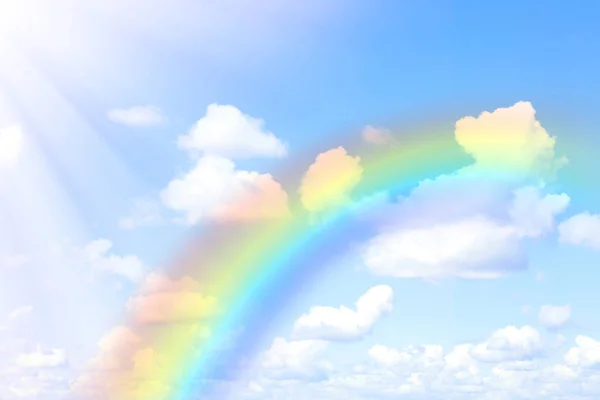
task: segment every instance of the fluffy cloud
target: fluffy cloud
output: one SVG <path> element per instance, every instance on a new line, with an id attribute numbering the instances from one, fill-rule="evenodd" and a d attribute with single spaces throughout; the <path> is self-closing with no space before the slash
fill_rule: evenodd
<path id="1" fill-rule="evenodd" d="M 108 111 L 107 115 L 110 120 L 114 122 L 130 126 L 144 127 L 158 125 L 164 122 L 165 118 L 160 108 L 148 105 L 149 106 L 136 106 L 128 108 L 113 109 Z"/>
<path id="2" fill-rule="evenodd" d="M 264 121 L 244 114 L 234 106 L 226 105 L 210 104 L 207 108 L 205 116 L 199 120 L 188 134 L 179 138 L 178 143 L 180 148 L 190 151 L 233 158 L 262 157 L 284 157 L 287 153 L 287 147 L 272 133 L 264 129 Z"/>
<path id="3" fill-rule="evenodd" d="M 390 130 L 383 128 L 379 128 L 368 125 L 364 127 L 361 135 L 364 141 L 377 145 L 381 145 L 389 143 L 396 141 Z"/>
<path id="4" fill-rule="evenodd" d="M 235 165 L 231 160 L 216 156 L 204 156 L 198 160 L 194 168 L 183 177 L 172 180 L 161 193 L 164 204 L 171 209 L 185 213 L 185 219 L 188 224 L 193 224 L 205 218 L 215 218 L 221 220 L 245 220 L 278 218 L 288 215 L 288 202 L 287 195 L 279 183 L 275 181 L 271 175 L 240 170 L 236 170 Z"/>
<path id="5" fill-rule="evenodd" d="M 571 316 L 571 308 L 569 305 L 563 306 L 559 306 L 545 305 L 541 307 L 538 316 L 538 320 L 541 325 L 551 329 L 556 329 L 564 326 L 569 320 Z"/>
<path id="6" fill-rule="evenodd" d="M 507 172 L 527 176 L 545 176 L 565 164 L 566 159 L 556 157 L 554 149 L 555 143 L 555 138 L 549 136 L 547 132 L 536 119 L 535 110 L 530 102 L 519 102 L 510 107 L 497 109 L 493 112 L 483 112 L 477 117 L 465 117 L 456 122 L 455 136 L 457 141 L 475 160 L 477 168 L 497 172 Z"/>
<path id="7" fill-rule="evenodd" d="M 130 328 L 123 326 L 118 326 L 114 328 L 99 341 L 98 346 L 99 352 L 98 356 L 91 361 L 90 365 L 92 369 L 101 370 L 117 370 L 124 369 L 130 366 L 133 355 L 135 354 L 142 342 L 142 338 L 133 332 Z"/>
<path id="8" fill-rule="evenodd" d="M 559 239 L 561 242 L 575 245 L 585 246 L 594 249 L 600 249 L 600 215 L 591 214 L 587 212 L 584 212 L 571 217 L 560 224 L 558 228 L 559 234 Z"/>
<path id="9" fill-rule="evenodd" d="M 502 225 L 482 217 L 475 217 L 471 219 L 427 228 L 405 230 L 401 229 L 379 235 L 370 241 L 364 256 L 364 261 L 368 268 L 376 274 L 401 278 L 420 278 L 433 279 L 448 276 L 456 276 L 464 278 L 495 278 L 504 274 L 508 265 L 520 269 L 523 258 L 512 227 Z"/>
<path id="10" fill-rule="evenodd" d="M 521 235 L 533 238 L 538 237 L 552 230 L 555 223 L 555 217 L 565 211 L 570 202 L 570 198 L 565 194 L 550 194 L 542 196 L 539 189 L 530 186 L 516 189 L 514 201 L 509 210 L 509 214 L 515 227 L 519 230 Z"/>
<path id="11" fill-rule="evenodd" d="M 355 310 L 343 306 L 339 308 L 318 306 L 311 308 L 309 312 L 303 315 L 295 322 L 293 330 L 293 337 L 299 339 L 344 340 L 360 338 L 369 333 L 376 322 L 384 313 L 391 311 L 393 304 L 393 291 L 389 286 L 382 285 L 371 288 L 358 299 Z"/>
<path id="12" fill-rule="evenodd" d="M 569 365 L 574 367 L 587 368 L 594 367 L 600 365 L 600 342 L 590 337 L 582 335 L 578 335 L 575 339 L 576 346 L 569 349 L 565 356 L 565 362 Z"/>
<path id="13" fill-rule="evenodd" d="M 127 308 L 137 323 L 144 324 L 156 324 L 176 322 L 186 322 L 202 320 L 215 316 L 218 312 L 218 306 L 217 299 L 211 296 L 205 295 L 200 292 L 198 283 L 189 277 L 184 277 L 178 280 L 172 280 L 165 276 L 153 272 L 147 279 L 139 295 L 132 297 L 127 304 Z"/>
<path id="14" fill-rule="evenodd" d="M 308 210 L 312 212 L 317 212 L 341 205 L 349 201 L 350 192 L 362 177 L 363 169 L 360 164 L 360 158 L 349 155 L 344 148 L 340 147 L 319 154 L 314 162 L 308 169 L 303 177 L 299 192 L 302 205 Z"/>
<path id="15" fill-rule="evenodd" d="M 24 142 L 24 136 L 21 127 L 17 125 L 1 128 L 0 129 L 0 167 L 11 166 L 17 162 L 23 150 Z"/>
<path id="16" fill-rule="evenodd" d="M 522 187 L 513 192 L 511 201 L 504 211 L 500 205 L 488 208 L 488 193 L 458 206 L 451 204 L 441 210 L 436 210 L 436 206 L 443 207 L 433 196 L 444 192 L 432 190 L 425 186 L 417 188 L 408 200 L 399 204 L 395 212 L 402 222 L 402 228 L 389 228 L 369 242 L 363 255 L 366 266 L 376 274 L 401 278 L 416 278 L 435 279 L 450 276 L 475 279 L 497 278 L 507 273 L 525 268 L 526 261 L 520 241 L 524 238 L 541 236 L 553 230 L 555 218 L 566 209 L 570 199 L 564 194 L 554 194 L 542 195 L 536 187 Z M 494 207 L 496 215 L 506 213 L 506 218 L 494 217 Z"/>
<path id="17" fill-rule="evenodd" d="M 275 338 L 270 348 L 261 356 L 261 366 L 267 370 L 270 374 L 281 379 L 304 379 L 313 380 L 322 378 L 324 373 L 327 369 L 327 365 L 318 359 L 319 357 L 328 346 L 328 342 L 319 340 L 311 340 L 289 341 L 283 338 Z"/>
<path id="18" fill-rule="evenodd" d="M 94 270 L 105 273 L 121 276 L 135 282 L 139 281 L 142 277 L 145 271 L 145 267 L 142 261 L 136 255 L 128 255 L 122 256 L 111 253 L 110 251 L 113 246 L 112 242 L 106 239 L 98 239 L 89 243 L 83 248 L 82 252 L 87 262 L 89 262 Z"/>
<path id="19" fill-rule="evenodd" d="M 363 253 L 365 265 L 376 274 L 404 278 L 423 278 L 432 280 L 450 276 L 473 279 L 496 278 L 527 267 L 527 261 L 522 245 L 523 239 L 539 237 L 553 231 L 556 217 L 567 209 L 570 199 L 566 194 L 545 194 L 542 187 L 522 185 L 528 179 L 542 179 L 564 164 L 564 160 L 555 158 L 554 141 L 535 119 L 535 112 L 529 103 L 518 103 L 511 107 L 499 109 L 491 113 L 484 113 L 477 118 L 467 117 L 456 122 L 455 140 L 474 158 L 474 163 L 451 174 L 422 182 L 406 197 L 388 208 L 379 222 L 382 232 L 368 243 Z"/>
<path id="20" fill-rule="evenodd" d="M 247 389 L 238 398 L 282 398 L 297 400 L 306 398 L 323 399 L 337 398 L 358 399 L 370 398 L 385 399 L 405 398 L 410 399 L 458 400 L 471 399 L 502 400 L 526 398 L 531 399 L 558 400 L 567 398 L 586 400 L 599 397 L 600 391 L 600 374 L 595 367 L 600 364 L 600 343 L 591 338 L 579 336 L 575 339 L 576 345 L 565 353 L 565 364 L 556 363 L 557 347 L 544 347 L 546 357 L 539 357 L 542 346 L 540 336 L 533 328 L 509 326 L 494 332 L 481 343 L 464 343 L 445 350 L 441 345 L 411 345 L 399 350 L 378 344 L 370 348 L 367 354 L 372 361 L 367 363 L 355 364 L 325 362 L 324 353 L 327 343 L 316 341 L 290 342 L 278 338 L 271 347 L 270 362 L 257 368 L 255 372 L 269 367 L 276 370 L 305 371 L 302 375 L 253 373 L 249 382 L 240 383 Z M 310 367 L 322 371 L 320 376 L 305 372 Z"/>
<path id="21" fill-rule="evenodd" d="M 493 332 L 489 338 L 473 347 L 471 354 L 474 358 L 484 362 L 499 362 L 527 360 L 540 355 L 544 347 L 541 335 L 535 328 L 528 326 L 524 326 L 520 328 L 513 326 L 509 326 Z"/>
<path id="22" fill-rule="evenodd" d="M 67 361 L 66 351 L 62 349 L 53 349 L 46 351 L 42 351 L 39 347 L 36 351 L 29 353 L 19 355 L 15 362 L 17 366 L 27 368 L 52 368 L 65 365 Z"/>

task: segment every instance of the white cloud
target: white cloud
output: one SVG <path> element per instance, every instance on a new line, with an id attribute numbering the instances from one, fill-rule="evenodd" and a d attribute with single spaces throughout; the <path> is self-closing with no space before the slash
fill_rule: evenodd
<path id="1" fill-rule="evenodd" d="M 180 148 L 193 152 L 202 152 L 206 154 L 217 155 L 232 158 L 265 157 L 284 157 L 287 153 L 287 147 L 275 135 L 264 128 L 264 121 L 244 114 L 234 106 L 226 105 L 210 104 L 207 108 L 205 116 L 199 120 L 188 134 L 179 138 L 178 143 Z"/>
<path id="2" fill-rule="evenodd" d="M 162 221 L 160 206 L 159 202 L 152 199 L 144 198 L 135 200 L 130 215 L 127 217 L 121 218 L 118 223 L 120 228 L 126 230 L 131 230 L 140 227 L 160 224 Z"/>
<path id="3" fill-rule="evenodd" d="M 565 354 L 565 364 L 556 363 L 556 347 L 545 348 L 547 357 L 536 358 L 540 353 L 541 340 L 533 328 L 508 326 L 493 333 L 482 343 L 462 343 L 446 350 L 441 345 L 411 345 L 399 350 L 382 345 L 371 346 L 366 355 L 375 362 L 347 364 L 347 354 L 343 356 L 344 363 L 327 363 L 322 353 L 325 348 L 325 342 L 288 342 L 282 339 L 277 339 L 282 357 L 273 355 L 270 367 L 284 369 L 289 366 L 294 371 L 304 370 L 305 374 L 263 374 L 258 367 L 247 382 L 242 382 L 246 395 L 239 398 L 284 398 L 292 400 L 311 398 L 322 400 L 337 398 L 356 400 L 368 398 L 387 399 L 404 398 L 408 399 L 457 400 L 473 399 L 498 400 L 521 399 L 560 400 L 564 399 L 591 400 L 600 396 L 600 374 L 595 367 L 600 364 L 600 343 L 588 337 L 579 336 L 575 339 L 576 345 Z M 326 380 L 314 378 L 319 375 L 307 373 L 308 369 L 317 366 L 322 372 L 320 377 L 328 376 Z M 250 381 L 255 390 L 248 389 Z"/>
<path id="4" fill-rule="evenodd" d="M 575 346 L 568 350 L 565 356 L 565 362 L 569 365 L 575 367 L 588 368 L 600 365 L 600 342 L 590 337 L 582 335 L 578 335 L 575 339 L 576 346 Z"/>
<path id="5" fill-rule="evenodd" d="M 484 362 L 494 362 L 519 361 L 529 359 L 540 355 L 544 347 L 541 335 L 535 328 L 528 326 L 524 326 L 520 328 L 513 326 L 508 326 L 492 333 L 492 335 L 483 342 L 473 347 L 471 354 L 474 358 Z"/>
<path id="6" fill-rule="evenodd" d="M 261 356 L 261 366 L 267 370 L 271 375 L 281 379 L 307 379 L 309 380 L 320 379 L 327 370 L 328 365 L 319 360 L 319 356 L 327 349 L 329 345 L 327 341 L 315 340 L 288 341 L 283 338 L 275 338 L 270 348 Z"/>
<path id="7" fill-rule="evenodd" d="M 514 224 L 520 231 L 522 235 L 534 238 L 544 234 L 552 230 L 555 223 L 555 217 L 565 211 L 570 202 L 570 198 L 565 194 L 549 194 L 542 197 L 540 190 L 534 187 L 528 186 L 516 190 L 514 200 L 509 210 L 509 214 Z"/>
<path id="8" fill-rule="evenodd" d="M 97 239 L 87 244 L 81 251 L 86 261 L 90 263 L 92 268 L 97 271 L 121 276 L 134 282 L 139 281 L 144 274 L 146 268 L 141 260 L 136 255 L 126 255 L 122 256 L 111 253 L 110 251 L 113 246 L 112 242 L 106 239 Z"/>
<path id="9" fill-rule="evenodd" d="M 39 348 L 34 352 L 19 355 L 16 360 L 16 365 L 26 368 L 52 368 L 61 366 L 66 364 L 67 360 L 66 351 L 62 349 L 54 349 L 47 351 L 43 351 Z"/>
<path id="10" fill-rule="evenodd" d="M 263 174 L 235 169 L 235 165 L 231 160 L 216 156 L 204 156 L 198 160 L 194 168 L 183 177 L 172 180 L 161 193 L 161 197 L 165 205 L 171 209 L 185 213 L 185 219 L 188 224 L 194 224 L 205 218 L 228 219 L 249 219 L 278 218 L 288 214 L 287 195 L 280 184 L 276 182 L 270 174 Z"/>
<path id="11" fill-rule="evenodd" d="M 312 307 L 308 313 L 301 316 L 295 323 L 293 329 L 293 337 L 299 339 L 344 340 L 360 338 L 370 332 L 373 326 L 383 314 L 392 310 L 393 304 L 393 291 L 389 286 L 382 285 L 371 288 L 358 299 L 355 310 L 342 306 L 338 308 L 320 306 Z"/>
<path id="12" fill-rule="evenodd" d="M 559 224 L 558 228 L 559 236 L 559 240 L 564 243 L 583 246 L 600 250 L 600 215 L 591 214 L 587 212 L 584 212 L 571 217 Z"/>
<path id="13" fill-rule="evenodd" d="M 526 268 L 526 259 L 521 243 L 522 238 L 538 237 L 552 230 L 556 216 L 565 210 L 570 200 L 566 194 L 554 194 L 542 195 L 536 187 L 524 187 L 514 190 L 511 202 L 504 206 L 494 205 L 489 197 L 495 190 L 478 192 L 475 187 L 473 197 L 457 206 L 454 200 L 446 199 L 445 187 L 451 180 L 441 179 L 439 190 L 432 190 L 430 182 L 418 187 L 408 199 L 397 206 L 395 212 L 402 222 L 401 228 L 387 228 L 368 243 L 363 254 L 365 265 L 375 274 L 400 278 L 437 279 L 450 276 L 472 279 L 489 279 L 498 277 Z M 445 211 L 434 210 L 435 205 Z M 503 213 L 508 215 L 504 218 L 500 217 Z M 451 205 L 442 204 L 451 201 Z"/>
<path id="14" fill-rule="evenodd" d="M 448 276 L 456 276 L 466 278 L 495 278 L 504 274 L 507 266 L 518 265 L 512 268 L 521 268 L 522 256 L 513 227 L 501 225 L 483 217 L 476 217 L 467 220 L 420 229 L 401 229 L 379 235 L 370 241 L 364 256 L 365 263 L 370 270 L 379 275 L 401 278 L 424 278 L 433 279 Z"/>
<path id="15" fill-rule="evenodd" d="M 544 305 L 541 308 L 538 315 L 538 319 L 541 325 L 549 328 L 554 329 L 562 327 L 568 322 L 571 316 L 571 308 L 569 305 L 561 306 Z"/>
<path id="16" fill-rule="evenodd" d="M 110 120 L 114 122 L 130 126 L 145 127 L 158 125 L 162 123 L 166 120 L 160 108 L 154 106 L 148 105 L 146 106 L 135 106 L 128 108 L 119 108 L 108 111 L 107 115 Z"/>
<path id="17" fill-rule="evenodd" d="M 495 278 L 527 268 L 527 260 L 522 243 L 525 238 L 537 238 L 554 230 L 556 216 L 564 212 L 571 199 L 565 194 L 544 194 L 543 187 L 525 186 L 525 182 L 538 181 L 553 174 L 566 161 L 555 156 L 554 141 L 535 118 L 535 111 L 529 103 L 520 102 L 511 107 L 483 113 L 477 118 L 467 117 L 456 122 L 455 139 L 474 159 L 474 163 L 451 174 L 423 181 L 407 197 L 399 199 L 399 203 L 389 207 L 379 221 L 381 233 L 368 242 L 363 252 L 364 264 L 375 274 L 403 278 L 419 278 L 434 280 L 450 276 L 472 279 L 486 279 Z"/>
<path id="18" fill-rule="evenodd" d="M 21 127 L 17 125 L 1 128 L 0 129 L 0 167 L 7 167 L 16 164 L 20 157 L 24 146 L 24 136 Z"/>

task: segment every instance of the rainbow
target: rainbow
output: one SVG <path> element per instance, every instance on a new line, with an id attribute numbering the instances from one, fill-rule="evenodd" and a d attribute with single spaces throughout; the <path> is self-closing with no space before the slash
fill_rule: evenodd
<path id="1" fill-rule="evenodd" d="M 144 379 L 118 374 L 111 377 L 114 389 L 111 398 L 138 398 L 148 400 L 206 398 L 227 398 L 226 394 L 219 387 L 218 382 L 236 378 L 252 360 L 267 330 L 286 306 L 335 259 L 356 250 L 356 246 L 375 233 L 366 215 L 370 209 L 380 206 L 382 196 L 388 199 L 409 191 L 423 181 L 462 168 L 466 171 L 474 161 L 458 147 L 453 137 L 435 132 L 408 137 L 385 145 L 361 145 L 354 153 L 359 157 L 362 170 L 360 181 L 353 187 L 347 199 L 316 215 L 306 210 L 299 196 L 290 196 L 290 216 L 276 219 L 239 223 L 214 222 L 203 227 L 197 238 L 191 242 L 189 254 L 166 271 L 173 276 L 188 276 L 200 282 L 200 292 L 214 300 L 210 303 L 214 310 L 202 324 L 202 329 L 183 328 L 184 324 L 144 326 L 135 322 L 136 316 L 132 314 L 130 325 L 137 331 L 143 331 L 147 346 L 163 356 L 160 369 L 148 372 L 150 378 Z M 529 178 L 518 170 L 491 164 L 461 175 L 464 179 L 526 182 Z M 324 181 L 325 187 L 336 187 L 337 174 L 333 173 Z M 283 173 L 290 177 L 298 169 L 294 166 Z M 331 196 L 330 192 L 324 189 L 321 196 Z M 137 391 L 132 395 L 131 388 L 135 386 Z"/>

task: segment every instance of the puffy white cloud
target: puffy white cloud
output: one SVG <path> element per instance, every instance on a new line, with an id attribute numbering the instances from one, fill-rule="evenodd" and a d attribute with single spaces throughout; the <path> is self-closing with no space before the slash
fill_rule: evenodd
<path id="1" fill-rule="evenodd" d="M 23 150 L 24 144 L 24 135 L 22 129 L 18 124 L 6 127 L 0 128 L 0 167 L 4 167 L 14 165 L 19 159 Z"/>
<path id="2" fill-rule="evenodd" d="M 519 230 L 523 236 L 535 238 L 548 232 L 554 228 L 555 221 L 555 217 L 565 211 L 570 202 L 569 196 L 565 194 L 550 194 L 543 196 L 537 188 L 529 186 L 516 189 L 514 201 L 509 210 L 509 214 L 514 224 Z"/>
<path id="3" fill-rule="evenodd" d="M 376 274 L 404 278 L 421 278 L 433 280 L 449 276 L 473 279 L 495 278 L 526 268 L 527 262 L 521 241 L 526 238 L 537 238 L 554 230 L 556 216 L 564 212 L 571 199 L 565 194 L 545 194 L 542 187 L 524 186 L 528 181 L 543 179 L 564 164 L 564 160 L 557 158 L 554 152 L 554 141 L 535 118 L 535 111 L 529 103 L 520 102 L 511 107 L 498 109 L 491 113 L 485 112 L 476 118 L 467 117 L 456 122 L 455 139 L 474 159 L 474 163 L 451 174 L 423 181 L 408 195 L 386 209 L 379 221 L 381 233 L 366 244 L 363 254 L 365 265 Z"/>
<path id="4" fill-rule="evenodd" d="M 483 342 L 473 347 L 471 354 L 474 358 L 484 362 L 493 362 L 516 361 L 526 360 L 540 355 L 544 347 L 541 335 L 535 328 L 528 326 L 524 326 L 520 328 L 513 326 L 508 326 L 492 333 L 492 335 Z"/>
<path id="5" fill-rule="evenodd" d="M 97 239 L 87 244 L 81 251 L 86 261 L 90 263 L 93 269 L 99 272 L 107 273 L 121 276 L 134 282 L 139 281 L 144 274 L 146 268 L 141 260 L 136 255 L 126 255 L 122 256 L 111 253 L 110 251 L 113 246 L 112 242 L 106 239 Z"/>
<path id="6" fill-rule="evenodd" d="M 575 339 L 576 346 L 569 349 L 565 355 L 565 361 L 569 366 L 587 368 L 594 367 L 600 364 L 600 342 L 590 337 L 582 335 L 578 335 Z"/>
<path id="7" fill-rule="evenodd" d="M 189 224 L 194 224 L 205 218 L 213 218 L 221 220 L 245 220 L 279 218 L 289 214 L 287 195 L 279 183 L 275 181 L 271 175 L 240 170 L 236 170 L 235 165 L 231 160 L 216 156 L 204 156 L 198 160 L 194 168 L 183 177 L 172 180 L 161 193 L 161 197 L 165 205 L 171 209 L 185 213 L 185 221 Z"/>
<path id="8" fill-rule="evenodd" d="M 467 278 L 495 278 L 504 274 L 507 266 L 517 265 L 522 262 L 522 255 L 515 236 L 514 228 L 502 225 L 482 217 L 475 218 L 428 228 L 404 229 L 384 233 L 371 240 L 364 255 L 364 261 L 368 268 L 376 274 L 401 278 L 422 278 L 431 279 L 452 276 Z"/>
<path id="9" fill-rule="evenodd" d="M 358 299 L 355 310 L 342 306 L 338 308 L 320 306 L 312 307 L 308 313 L 301 316 L 295 323 L 293 329 L 293 337 L 299 339 L 344 340 L 360 338 L 369 333 L 376 322 L 383 314 L 392 310 L 393 304 L 393 291 L 390 286 L 380 285 L 371 288 Z"/>
<path id="10" fill-rule="evenodd" d="M 561 222 L 558 227 L 559 237 L 560 242 L 576 245 L 586 246 L 587 247 L 600 250 L 600 215 L 592 214 L 585 212 L 571 217 L 565 221 Z"/>
<path id="11" fill-rule="evenodd" d="M 162 123 L 166 120 L 160 108 L 154 106 L 148 105 L 146 106 L 135 106 L 128 108 L 117 108 L 108 111 L 107 115 L 110 120 L 114 122 L 130 126 L 145 127 L 158 125 Z"/>
<path id="12" fill-rule="evenodd" d="M 561 306 L 544 305 L 540 309 L 538 316 L 539 323 L 543 326 L 553 329 L 559 328 L 564 326 L 569 320 L 571 316 L 571 308 L 569 305 Z"/>
<path id="13" fill-rule="evenodd" d="M 17 366 L 28 368 L 52 368 L 62 366 L 67 363 L 67 357 L 65 349 L 53 349 L 46 351 L 42 351 L 39 347 L 36 351 L 29 353 L 19 355 L 15 362 Z"/>
<path id="14" fill-rule="evenodd" d="M 382 365 L 393 366 L 401 364 L 418 363 L 425 367 L 441 363 L 444 358 L 444 351 L 442 347 L 438 345 L 410 346 L 403 350 L 399 350 L 380 345 L 375 345 L 369 349 L 369 356 Z"/>
<path id="15" fill-rule="evenodd" d="M 444 208 L 446 200 L 432 199 L 433 195 L 444 195 L 445 182 L 441 190 L 431 190 L 428 183 L 416 189 L 406 202 L 401 202 L 396 208 L 396 217 L 402 217 L 402 226 L 388 228 L 368 242 L 363 254 L 365 265 L 375 274 L 403 278 L 416 278 L 435 279 L 451 276 L 472 279 L 489 279 L 498 277 L 526 268 L 526 259 L 521 243 L 522 238 L 542 236 L 552 230 L 556 216 L 564 211 L 570 200 L 565 194 L 552 194 L 542 195 L 538 188 L 524 187 L 514 190 L 511 202 L 504 206 L 505 210 L 498 206 L 490 207 L 488 194 L 484 192 L 465 203 L 468 208 L 451 206 Z M 436 205 L 445 211 L 431 211 L 437 220 L 427 213 Z M 506 218 L 497 217 L 505 212 Z"/>
<path id="16" fill-rule="evenodd" d="M 328 368 L 327 364 L 322 362 L 319 357 L 329 346 L 328 341 L 316 340 L 310 340 L 288 341 L 283 338 L 275 338 L 272 344 L 268 350 L 261 355 L 261 366 L 267 370 L 271 375 L 281 379 L 304 379 L 313 380 L 322 378 Z"/>
<path id="17" fill-rule="evenodd" d="M 594 367 L 600 364 L 600 344 L 593 339 L 581 336 L 576 338 L 576 346 L 567 352 L 564 364 L 555 364 L 557 348 L 547 347 L 549 357 L 533 358 L 539 351 L 539 337 L 531 327 L 517 328 L 510 326 L 492 333 L 483 343 L 466 343 L 457 345 L 447 350 L 438 345 L 411 345 L 399 350 L 381 345 L 371 346 L 367 355 L 375 362 L 356 364 L 326 364 L 322 355 L 325 343 L 308 341 L 301 345 L 279 339 L 279 345 L 293 361 L 272 361 L 271 366 L 298 365 L 308 366 L 327 365 L 327 380 L 315 380 L 315 374 L 277 375 L 254 374 L 249 378 L 256 390 L 249 390 L 247 382 L 241 383 L 246 389 L 244 398 L 283 398 L 294 400 L 309 398 L 319 399 L 340 398 L 360 400 L 366 398 L 395 399 L 400 397 L 410 399 L 460 400 L 469 399 L 502 400 L 517 399 L 561 400 L 565 398 L 583 400 L 597 398 L 600 393 L 600 374 Z M 474 353 L 481 352 L 482 348 L 487 357 L 483 360 L 476 357 Z"/>
<path id="18" fill-rule="evenodd" d="M 278 139 L 275 135 L 264 128 L 264 121 L 245 114 L 235 107 L 230 105 L 211 104 L 207 107 L 205 116 L 198 120 L 190 132 L 177 140 L 180 148 L 193 152 L 201 152 L 212 155 L 218 155 L 231 158 L 264 157 L 284 157 L 287 153 L 287 146 Z"/>

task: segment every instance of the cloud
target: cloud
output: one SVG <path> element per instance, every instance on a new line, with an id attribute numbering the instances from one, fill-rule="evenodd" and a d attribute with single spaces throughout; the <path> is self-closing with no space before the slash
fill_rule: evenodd
<path id="1" fill-rule="evenodd" d="M 4 128 L 0 128 L 0 167 L 7 167 L 16 164 L 20 157 L 24 146 L 24 135 L 21 127 L 17 125 L 12 125 Z"/>
<path id="2" fill-rule="evenodd" d="M 544 347 L 541 335 L 535 328 L 528 326 L 524 326 L 520 328 L 513 326 L 508 326 L 492 333 L 489 338 L 473 347 L 471 354 L 474 358 L 484 362 L 496 362 L 517 361 L 526 360 L 540 355 Z"/>
<path id="3" fill-rule="evenodd" d="M 380 364 L 387 366 L 393 366 L 415 362 L 422 364 L 425 366 L 438 363 L 443 361 L 444 353 L 443 348 L 438 345 L 410 346 L 403 350 L 394 349 L 383 345 L 375 345 L 369 349 L 368 353 L 370 357 Z"/>
<path id="4" fill-rule="evenodd" d="M 375 274 L 403 278 L 420 278 L 433 280 L 451 276 L 472 279 L 490 279 L 527 268 L 527 260 L 523 246 L 524 239 L 541 237 L 554 229 L 556 217 L 565 211 L 570 202 L 569 195 L 544 193 L 544 185 L 526 186 L 526 180 L 542 181 L 564 164 L 565 160 L 554 156 L 555 141 L 535 118 L 535 111 L 529 103 L 519 102 L 511 107 L 498 109 L 491 113 L 485 112 L 478 117 L 466 117 L 456 122 L 455 139 L 475 160 L 472 164 L 449 174 L 421 182 L 408 196 L 398 199 L 398 203 L 388 207 L 378 222 L 381 232 L 366 244 L 363 254 L 364 264 Z"/>
<path id="5" fill-rule="evenodd" d="M 578 245 L 600 250 L 600 215 L 591 214 L 587 212 L 584 212 L 571 217 L 559 224 L 558 229 L 560 242 L 569 244 Z"/>
<path id="6" fill-rule="evenodd" d="M 318 380 L 323 377 L 327 369 L 327 365 L 319 360 L 321 353 L 327 349 L 329 345 L 327 341 L 313 340 L 287 341 L 285 338 L 275 338 L 270 348 L 261 355 L 261 366 L 274 376 L 280 379 L 289 379 Z"/>
<path id="7" fill-rule="evenodd" d="M 509 214 L 514 224 L 520 231 L 522 235 L 533 238 L 538 237 L 552 230 L 555 222 L 555 217 L 565 211 L 570 202 L 569 196 L 565 194 L 550 194 L 542 197 L 539 189 L 530 186 L 517 189 L 513 203 L 509 210 Z"/>
<path id="8" fill-rule="evenodd" d="M 292 336 L 297 339 L 340 340 L 358 339 L 370 332 L 373 326 L 383 314 L 392 310 L 393 304 L 393 291 L 390 286 L 380 285 L 371 288 L 358 299 L 355 310 L 342 306 L 338 308 L 320 306 L 312 307 L 308 313 L 301 316 L 294 324 Z"/>
<path id="9" fill-rule="evenodd" d="M 551 329 L 555 329 L 560 328 L 567 324 L 571 316 L 571 308 L 569 305 L 563 306 L 559 306 L 545 305 L 541 307 L 538 316 L 538 320 L 541 325 Z"/>
<path id="10" fill-rule="evenodd" d="M 299 192 L 302 204 L 306 209 L 312 212 L 318 212 L 339 206 L 349 201 L 350 192 L 362 177 L 363 169 L 360 164 L 360 158 L 349 155 L 343 147 L 338 147 L 319 154 L 314 162 L 308 169 L 303 177 Z"/>
<path id="11" fill-rule="evenodd" d="M 34 352 L 19 355 L 15 362 L 17 366 L 27 368 L 53 368 L 65 365 L 67 361 L 66 351 L 62 349 L 52 349 L 48 351 L 43 351 L 39 348 Z"/>
<path id="12" fill-rule="evenodd" d="M 458 198 L 454 198 L 455 190 L 446 191 L 452 182 L 458 183 L 461 190 L 466 190 L 476 182 L 467 183 L 456 177 L 426 182 L 415 189 L 406 200 L 401 200 L 387 215 L 387 224 L 392 224 L 368 242 L 363 253 L 364 264 L 375 274 L 400 278 L 410 278 L 437 279 L 452 276 L 470 279 L 492 279 L 526 268 L 527 262 L 521 242 L 523 238 L 536 238 L 553 230 L 556 216 L 565 211 L 570 199 L 566 194 L 542 194 L 539 188 L 529 186 L 515 189 L 511 192 L 501 187 L 475 185 L 469 193 L 457 194 Z"/>
<path id="13" fill-rule="evenodd" d="M 152 273 L 146 280 L 139 295 L 130 298 L 127 304 L 127 309 L 138 324 L 160 324 L 176 322 L 191 322 L 210 318 L 218 314 L 218 305 L 217 298 L 199 293 L 199 284 L 188 276 L 177 280 L 172 280 L 163 275 Z"/>
<path id="14" fill-rule="evenodd" d="M 578 335 L 575 339 L 576 346 L 569 349 L 565 355 L 565 361 L 568 365 L 581 368 L 591 368 L 600 365 L 600 342 L 590 337 L 582 335 Z"/>
<path id="15" fill-rule="evenodd" d="M 530 102 L 518 102 L 510 107 L 497 109 L 493 112 L 483 112 L 477 117 L 464 117 L 456 122 L 455 137 L 457 141 L 475 160 L 477 168 L 494 172 L 513 173 L 520 176 L 548 176 L 566 163 L 566 158 L 557 158 L 554 150 L 555 138 L 549 136 L 547 132 L 536 119 L 535 110 Z"/>
<path id="16" fill-rule="evenodd" d="M 379 145 L 387 144 L 396 141 L 392 134 L 390 130 L 383 128 L 378 128 L 367 124 L 364 128 L 361 135 L 364 141 L 368 143 Z"/>
<path id="17" fill-rule="evenodd" d="M 118 326 L 114 328 L 101 339 L 98 344 L 99 355 L 90 362 L 90 368 L 97 370 L 118 370 L 125 369 L 131 366 L 131 361 L 133 356 L 142 344 L 142 338 L 126 326 Z"/>
<path id="18" fill-rule="evenodd" d="M 401 229 L 379 235 L 370 241 L 364 255 L 364 263 L 374 274 L 399 278 L 421 278 L 432 279 L 450 276 L 475 279 L 486 279 L 499 277 L 507 272 L 507 267 L 518 269 L 523 268 L 523 256 L 517 242 L 514 228 L 502 225 L 483 217 L 474 218 L 427 228 L 409 229 Z"/>
<path id="19" fill-rule="evenodd" d="M 177 140 L 180 148 L 188 151 L 233 158 L 266 157 L 282 157 L 287 155 L 287 146 L 283 143 L 272 133 L 264 129 L 264 121 L 244 114 L 234 106 L 228 105 L 211 104 L 207 107 L 205 116 L 198 120 L 190 132 Z"/>
<path id="20" fill-rule="evenodd" d="M 117 123 L 129 126 L 140 127 L 144 127 L 155 126 L 161 124 L 166 120 L 160 108 L 154 106 L 149 105 L 145 106 L 134 106 L 129 108 L 113 109 L 108 111 L 107 115 L 110 120 Z"/>
<path id="21" fill-rule="evenodd" d="M 182 177 L 172 180 L 161 193 L 161 197 L 165 205 L 171 209 L 185 213 L 185 222 L 192 225 L 203 219 L 209 218 L 221 220 L 248 220 L 280 218 L 289 214 L 287 195 L 279 183 L 275 181 L 271 175 L 240 170 L 236 170 L 235 165 L 231 160 L 222 157 L 212 156 L 204 156 L 198 160 L 194 168 Z"/>
<path id="22" fill-rule="evenodd" d="M 157 200 L 146 198 L 135 200 L 130 215 L 127 217 L 121 218 L 118 223 L 120 228 L 126 230 L 131 230 L 140 227 L 160 224 L 163 219 L 161 215 L 160 208 L 161 204 Z"/>
<path id="23" fill-rule="evenodd" d="M 82 250 L 83 255 L 95 271 L 121 276 L 131 281 L 136 282 L 140 280 L 144 274 L 146 269 L 142 261 L 136 255 L 128 255 L 122 256 L 111 253 L 110 251 L 113 246 L 112 242 L 106 239 L 97 239 L 87 244 Z"/>

